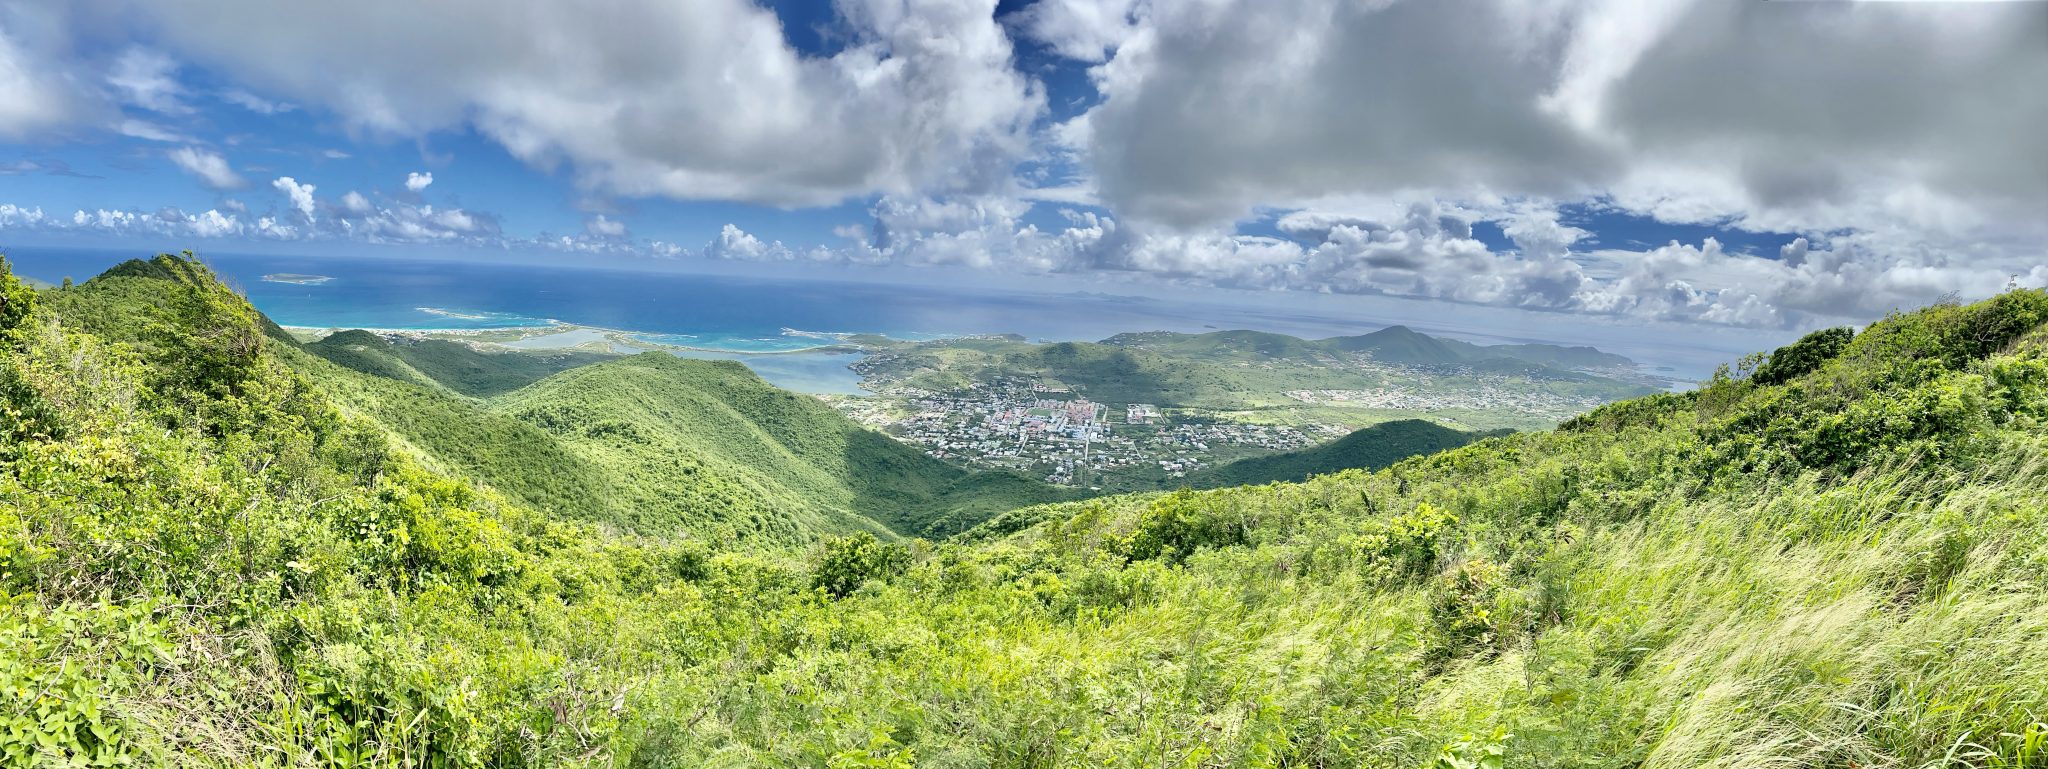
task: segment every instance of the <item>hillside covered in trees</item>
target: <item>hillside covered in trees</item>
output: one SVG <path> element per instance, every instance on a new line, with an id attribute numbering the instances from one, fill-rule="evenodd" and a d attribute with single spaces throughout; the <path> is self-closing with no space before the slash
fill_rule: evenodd
<path id="1" fill-rule="evenodd" d="M 640 382 L 687 383 L 753 421 L 816 426 L 800 446 L 718 439 L 765 484 L 825 483 L 774 465 L 792 460 L 839 477 L 905 470 L 829 464 L 843 437 L 725 368 L 634 357 L 571 370 L 486 399 L 360 372 L 302 349 L 195 263 L 164 256 L 71 288 L 34 291 L 0 271 L 0 765 L 505 767 L 1606 766 L 2042 766 L 2048 763 L 2048 676 L 2048 567 L 2048 294 L 2031 290 L 1892 316 L 1858 333 L 1825 331 L 1720 375 L 1698 390 L 1611 404 L 1552 431 L 1495 437 L 1372 472 L 1349 471 L 1292 483 L 1060 502 L 1007 511 L 953 538 L 903 541 L 875 535 L 717 540 L 566 511 L 611 494 L 558 491 L 595 477 L 667 471 L 644 457 L 724 422 L 679 420 L 660 434 L 609 399 Z M 699 471 L 737 488 L 747 481 L 707 462 Z M 617 448 L 618 432 L 654 448 Z M 520 486 L 524 472 L 565 474 Z"/>
<path id="2" fill-rule="evenodd" d="M 1484 434 L 1452 429 L 1425 420 L 1396 420 L 1357 430 L 1339 439 L 1304 449 L 1242 459 L 1192 473 L 1180 480 L 1180 485 L 1195 489 L 1215 488 L 1280 481 L 1303 481 L 1312 476 L 1357 469 L 1377 470 L 1409 457 L 1431 454 L 1461 446 L 1490 435 L 1504 435 L 1512 432 L 1505 430 Z"/>

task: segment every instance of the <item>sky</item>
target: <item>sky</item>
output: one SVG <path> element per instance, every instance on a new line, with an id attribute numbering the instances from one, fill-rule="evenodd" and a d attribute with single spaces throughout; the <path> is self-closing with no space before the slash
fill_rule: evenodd
<path id="1" fill-rule="evenodd" d="M 1389 297 L 1477 309 L 1509 326 L 1559 319 L 1773 334 L 1871 320 L 1893 310 L 2048 281 L 2048 2 L 1614 0 L 598 0 L 0 0 L 0 246 L 87 244 L 145 249 L 484 258 L 792 273 L 822 269 L 902 280 L 968 274 L 981 281 L 1260 291 L 1260 296 Z"/>

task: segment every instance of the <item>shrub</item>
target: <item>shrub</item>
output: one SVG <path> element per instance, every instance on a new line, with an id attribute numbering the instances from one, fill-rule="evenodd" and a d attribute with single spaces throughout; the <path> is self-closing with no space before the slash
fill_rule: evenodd
<path id="1" fill-rule="evenodd" d="M 1416 577 L 1426 574 L 1434 568 L 1443 548 L 1445 535 L 1458 524 L 1457 517 L 1424 501 L 1410 512 L 1365 524 L 1363 532 L 1354 538 L 1354 546 L 1362 562 L 1362 567 L 1368 576 L 1382 581 Z"/>
<path id="2" fill-rule="evenodd" d="M 1234 518 L 1217 509 L 1219 501 L 1226 505 L 1228 497 L 1205 495 L 1184 489 L 1158 498 L 1145 510 L 1136 527 L 1117 547 L 1119 554 L 1132 561 L 1163 559 L 1178 564 L 1200 548 L 1244 545 L 1248 540 L 1247 527 L 1241 517 Z"/>
<path id="3" fill-rule="evenodd" d="M 1777 348 L 1750 376 L 1751 381 L 1764 385 L 1781 384 L 1815 370 L 1828 361 L 1840 355 L 1854 337 L 1853 328 L 1835 327 L 1812 332 L 1792 344 Z"/>
<path id="4" fill-rule="evenodd" d="M 906 545 L 880 542 L 874 535 L 863 532 L 852 536 L 836 538 L 826 542 L 814 576 L 814 586 L 836 598 L 845 598 L 870 580 L 887 579 L 903 573 L 909 566 L 912 554 Z"/>

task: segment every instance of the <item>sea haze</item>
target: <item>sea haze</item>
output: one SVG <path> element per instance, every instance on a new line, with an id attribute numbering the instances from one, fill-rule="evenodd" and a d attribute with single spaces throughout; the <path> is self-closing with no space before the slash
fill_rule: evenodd
<path id="1" fill-rule="evenodd" d="M 777 385 L 810 392 L 858 392 L 847 354 L 787 354 L 829 343 L 832 333 L 874 333 L 904 340 L 1012 332 L 1036 340 L 1098 340 L 1122 332 L 1153 330 L 1192 332 L 1247 328 L 1313 338 L 1367 332 L 1399 320 L 1334 317 L 1275 312 L 1273 308 L 1094 293 L 1000 292 L 978 289 L 796 279 L 771 279 L 593 268 L 398 259 L 213 254 L 203 259 L 261 310 L 282 325 L 314 328 L 467 329 L 565 323 L 633 332 L 655 342 L 721 351 L 706 355 L 741 359 Z M 137 253 L 100 249 L 32 248 L 11 250 L 7 255 L 18 273 L 51 282 L 89 277 Z M 265 281 L 262 276 L 281 273 L 332 277 L 316 285 Z"/>

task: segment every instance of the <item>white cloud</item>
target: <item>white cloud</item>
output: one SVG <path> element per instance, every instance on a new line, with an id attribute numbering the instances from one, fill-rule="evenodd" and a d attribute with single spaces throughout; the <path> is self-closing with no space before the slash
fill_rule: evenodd
<path id="1" fill-rule="evenodd" d="M 2035 128 L 2048 120 L 2048 89 L 2033 87 L 2048 75 L 2048 8 L 2038 4 L 1730 3 L 1708 0 L 1559 0 L 1539 4 L 1501 0 L 1147 0 L 1136 9 L 1122 38 L 1104 46 L 1099 24 L 1031 24 L 1024 27 L 1059 51 L 1090 61 L 1089 50 L 1115 51 L 1094 73 L 1104 100 L 1074 125 L 1107 205 L 1128 216 L 1192 227 L 1231 221 L 1261 207 L 1299 207 L 1333 194 L 1422 194 L 1456 200 L 1487 194 L 1572 198 L 1629 188 L 1616 201 L 1704 215 L 1798 221 L 1799 229 L 1828 230 L 1895 215 L 1885 207 L 1932 218 L 1942 210 L 2023 212 L 2048 206 L 2048 147 Z M 1072 1 L 1049 6 L 1035 20 L 1074 6 L 1115 9 L 1119 3 Z M 1893 190 L 1916 190 L 1917 202 L 1886 199 Z"/>
<path id="2" fill-rule="evenodd" d="M 1041 0 L 1021 10 L 1016 21 L 1036 39 L 1048 42 L 1062 55 L 1083 61 L 1100 62 L 1135 31 L 1134 15 L 1142 9 L 1139 0 Z"/>
<path id="3" fill-rule="evenodd" d="M 350 153 L 336 149 L 327 149 L 322 152 L 322 156 L 327 159 L 334 160 L 347 159 L 352 157 Z"/>
<path id="4" fill-rule="evenodd" d="M 706 258 L 741 261 L 787 261 L 795 258 L 796 254 L 779 242 L 767 243 L 729 223 L 724 225 L 718 238 L 708 243 L 704 251 Z"/>
<path id="5" fill-rule="evenodd" d="M 422 191 L 434 182 L 432 172 L 412 172 L 407 175 L 405 183 L 406 189 L 416 193 Z"/>
<path id="6" fill-rule="evenodd" d="M 0 229 L 34 229 L 41 228 L 48 220 L 40 207 L 32 208 L 23 207 L 12 204 L 0 204 Z"/>
<path id="7" fill-rule="evenodd" d="M 198 178 L 209 187 L 216 190 L 239 189 L 247 184 L 246 180 L 233 170 L 226 160 L 218 153 L 194 147 L 184 147 L 170 151 L 167 156 L 178 167 Z"/>
<path id="8" fill-rule="evenodd" d="M 608 238 L 621 238 L 627 236 L 627 228 L 624 222 L 611 219 L 602 214 L 598 214 L 585 220 L 585 232 L 593 237 Z"/>
<path id="9" fill-rule="evenodd" d="M 309 222 L 315 221 L 316 204 L 314 196 L 315 186 L 311 184 L 301 184 L 291 177 L 285 176 L 274 180 L 272 186 L 287 196 L 293 208 L 297 210 L 304 219 Z"/>
<path id="10" fill-rule="evenodd" d="M 218 94 L 220 99 L 255 113 L 268 116 L 290 111 L 295 109 L 294 105 L 265 99 L 240 89 L 227 89 Z"/>
<path id="11" fill-rule="evenodd" d="M 339 116 L 353 135 L 419 137 L 441 130 L 475 130 L 540 169 L 567 168 L 581 196 L 702 198 L 802 206 L 873 194 L 871 220 L 838 229 L 851 245 L 827 251 L 725 228 L 703 252 L 713 258 L 950 264 L 1038 272 L 1104 270 L 1226 286 L 1401 295 L 1550 310 L 1768 326 L 1865 317 L 1957 290 L 1973 296 L 2042 277 L 2047 260 L 2048 122 L 2048 4 L 1769 3 L 1680 0 L 1042 0 L 997 23 L 993 0 L 837 0 L 829 56 L 793 50 L 774 12 L 749 0 L 619 0 L 596 9 L 535 0 L 324 0 L 286 5 L 256 0 L 93 0 L 36 6 L 0 1 L 0 136 L 26 136 L 73 120 L 156 141 L 197 144 L 174 129 L 117 111 L 186 109 L 178 64 L 224 77 L 219 99 L 260 111 L 276 97 Z M 487 214 L 347 195 L 322 200 L 288 176 L 273 184 L 291 202 L 269 234 L 416 242 L 508 242 Z M 1658 219 L 1806 236 L 1779 259 L 1757 258 L 1706 241 L 1617 248 L 1566 222 L 1559 204 L 1588 204 Z M 1046 126 L 1043 88 L 1015 68 L 1009 34 L 1028 35 L 1087 68 L 1101 99 L 1078 118 Z M 595 215 L 574 236 L 539 235 L 530 243 L 579 252 L 684 254 L 688 248 L 633 242 L 621 222 Z M 1471 226 L 1493 224 L 1514 248 L 1491 252 Z M 1276 237 L 1248 236 L 1235 223 L 1275 216 Z M 1030 215 L 1033 206 L 1068 207 L 1063 224 Z M 191 227 L 193 217 L 126 212 Z M 413 194 L 432 181 L 423 171 L 406 179 Z M 143 221 L 109 214 L 109 228 Z"/>
<path id="12" fill-rule="evenodd" d="M 21 137 L 50 129 L 71 120 L 75 109 L 68 84 L 34 57 L 31 51 L 19 44 L 4 25 L 0 25 L 0 137 Z"/>
<path id="13" fill-rule="evenodd" d="M 188 143 L 196 141 L 194 138 L 152 122 L 135 119 L 124 119 L 115 125 L 116 131 L 123 135 L 153 141 L 169 143 Z"/>
<path id="14" fill-rule="evenodd" d="M 184 90 L 176 78 L 177 65 L 171 58 L 157 51 L 136 47 L 125 51 L 115 62 L 106 76 L 107 83 L 114 88 L 125 102 L 134 106 L 164 114 L 186 114 L 193 110 L 182 101 Z"/>
<path id="15" fill-rule="evenodd" d="M 1030 152 L 1030 127 L 1044 106 L 1040 86 L 1011 68 L 1012 44 L 993 14 L 996 0 L 839 0 L 841 48 L 830 56 L 806 55 L 791 47 L 774 12 L 748 0 L 624 0 L 597 9 L 545 0 L 326 0 L 281 4 L 260 0 L 95 0 L 70 6 L 67 29 L 104 35 L 116 30 L 148 30 L 151 45 L 195 66 L 234 75 L 250 90 L 332 110 L 361 131 L 412 136 L 469 125 L 529 163 L 547 167 L 566 161 L 584 185 L 621 195 L 752 201 L 780 205 L 824 204 L 879 191 L 987 188 L 1004 184 L 1015 161 Z"/>

